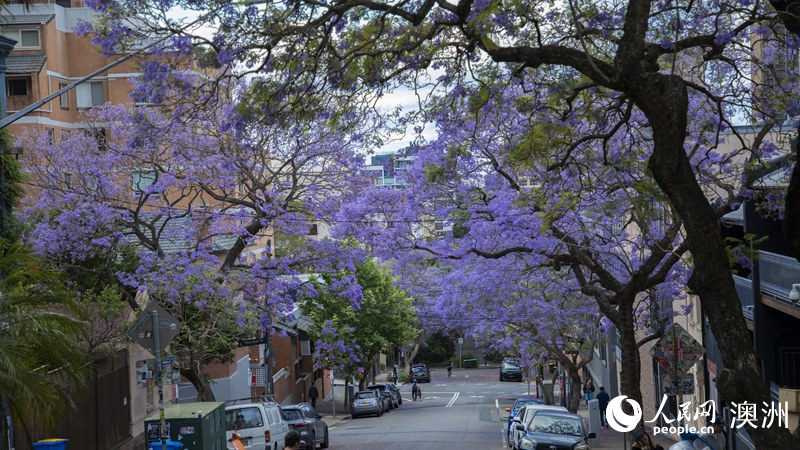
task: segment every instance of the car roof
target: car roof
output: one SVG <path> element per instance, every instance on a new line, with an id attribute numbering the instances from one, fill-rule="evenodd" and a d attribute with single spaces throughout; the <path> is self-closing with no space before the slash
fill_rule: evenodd
<path id="1" fill-rule="evenodd" d="M 254 405 L 259 404 L 267 406 L 280 406 L 275 402 L 263 397 L 251 397 L 249 398 L 232 399 L 224 402 L 225 408 L 237 406 L 241 406 Z"/>
<path id="2" fill-rule="evenodd" d="M 306 402 L 301 402 L 301 403 L 286 405 L 279 406 L 283 409 L 297 409 L 303 406 L 304 406 L 308 405 L 310 408 L 310 403 Z"/>

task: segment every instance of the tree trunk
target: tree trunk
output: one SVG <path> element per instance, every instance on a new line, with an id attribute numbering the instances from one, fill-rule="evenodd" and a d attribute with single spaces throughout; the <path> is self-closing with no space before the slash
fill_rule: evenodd
<path id="1" fill-rule="evenodd" d="M 344 398 L 344 405 L 345 411 L 350 411 L 350 407 L 349 388 L 348 390 L 350 376 L 345 376 L 344 393 L 345 391 Z"/>
<path id="2" fill-rule="evenodd" d="M 411 351 L 408 355 L 405 362 L 406 363 L 405 368 L 405 373 L 409 375 L 410 371 L 411 365 L 419 350 L 420 346 L 420 337 L 415 342 L 413 347 Z"/>
<path id="3" fill-rule="evenodd" d="M 696 179 L 684 147 L 688 110 L 688 96 L 686 87 L 677 76 L 658 76 L 635 89 L 634 98 L 650 121 L 653 130 L 654 148 L 648 164 L 656 181 L 682 219 L 686 232 L 686 240 L 694 265 L 688 287 L 699 296 L 722 355 L 725 368 L 716 380 L 717 388 L 728 401 L 740 403 L 746 401 L 760 405 L 771 400 L 767 387 L 761 378 L 752 344 L 734 285 L 719 222 Z M 786 428 L 747 427 L 758 448 L 797 448 L 797 443 Z"/>
<path id="4" fill-rule="evenodd" d="M 180 374 L 188 380 L 194 386 L 197 391 L 197 402 L 211 402 L 215 401 L 215 397 L 207 378 L 199 371 L 199 362 L 194 367 L 182 368 L 180 370 Z"/>
<path id="5" fill-rule="evenodd" d="M 624 306 L 620 305 L 620 324 L 616 324 L 620 335 L 621 362 L 620 379 L 620 392 L 641 405 L 642 403 L 641 378 L 641 363 L 639 349 L 636 341 L 634 320 L 632 306 Z M 627 402 L 623 402 L 623 406 L 627 409 Z M 608 355 L 609 359 L 616 355 Z"/>
<path id="6" fill-rule="evenodd" d="M 566 366 L 571 384 L 570 389 L 570 396 L 568 399 L 568 403 L 567 407 L 570 412 L 577 413 L 582 397 L 582 384 L 580 371 L 577 365 L 571 364 L 567 364 Z"/>

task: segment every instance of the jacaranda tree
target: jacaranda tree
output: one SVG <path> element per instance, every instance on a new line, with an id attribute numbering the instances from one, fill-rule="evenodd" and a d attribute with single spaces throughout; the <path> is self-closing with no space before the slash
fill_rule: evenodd
<path id="1" fill-rule="evenodd" d="M 699 296 L 727 366 L 717 379 L 718 390 L 730 401 L 769 402 L 770 396 L 761 378 L 735 290 L 717 218 L 748 196 L 748 166 L 770 156 L 770 128 L 796 114 L 795 69 L 778 73 L 776 62 L 793 59 L 797 41 L 774 27 L 780 17 L 763 2 L 740 0 L 674 2 L 670 0 L 589 1 L 400 0 L 396 1 L 346 0 L 330 3 L 300 1 L 262 4 L 223 2 L 117 0 L 88 2 L 105 15 L 94 41 L 110 52 L 135 35 L 133 23 L 148 27 L 149 32 L 175 34 L 172 50 L 235 69 L 235 75 L 256 74 L 267 79 L 259 99 L 270 112 L 299 107 L 312 113 L 323 98 L 369 102 L 400 86 L 413 88 L 422 102 L 416 121 L 433 120 L 438 111 L 448 111 L 428 99 L 443 98 L 458 104 L 469 86 L 508 86 L 518 92 L 502 105 L 528 110 L 531 123 L 514 131 L 514 138 L 494 151 L 498 179 L 513 187 L 507 158 L 524 145 L 524 138 L 544 126 L 556 126 L 557 136 L 544 149 L 553 161 L 535 171 L 544 178 L 541 189 L 556 175 L 578 187 L 594 180 L 588 169 L 609 174 L 628 171 L 636 176 L 616 179 L 621 191 L 651 198 L 663 193 L 662 206 L 673 213 L 662 242 L 655 246 L 663 257 L 641 256 L 643 269 L 630 270 L 632 280 L 650 279 L 671 255 L 691 254 L 688 287 Z M 617 283 L 617 267 L 597 267 L 590 273 L 572 263 L 571 267 L 585 295 L 602 294 Z M 537 228 L 550 222 L 549 211 L 569 216 L 568 195 L 529 203 Z M 777 448 L 795 445 L 785 430 L 755 428 L 750 430 L 758 446 Z M 730 126 L 735 120 L 752 116 L 763 123 L 762 132 L 746 140 Z M 155 89 L 174 79 L 174 73 L 153 65 L 147 72 L 149 85 Z M 163 12 L 176 6 L 199 12 L 192 24 L 183 24 Z M 584 243 L 570 241 L 572 229 L 562 229 L 561 241 L 571 253 Z M 737 158 L 717 153 L 725 132 Z M 493 202 L 503 200 L 497 185 L 481 186 Z M 449 160 L 439 158 L 432 172 L 448 169 Z M 477 133 L 486 144 L 497 144 L 494 134 Z M 677 229 L 686 236 L 680 244 L 668 236 Z M 618 287 L 628 295 L 639 287 Z M 137 22 L 125 21 L 136 14 Z M 205 26 L 214 30 L 209 38 Z M 614 179 L 602 180 L 610 187 Z"/>

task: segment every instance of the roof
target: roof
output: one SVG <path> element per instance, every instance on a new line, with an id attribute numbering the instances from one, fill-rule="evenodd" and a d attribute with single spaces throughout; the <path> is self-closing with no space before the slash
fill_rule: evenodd
<path id="1" fill-rule="evenodd" d="M 4 14 L 0 16 L 0 25 L 15 25 L 38 24 L 45 24 L 51 21 L 55 16 L 55 14 L 30 14 L 12 15 Z"/>
<path id="2" fill-rule="evenodd" d="M 8 56 L 6 59 L 6 74 L 27 74 L 40 72 L 47 58 L 45 55 L 36 55 L 34 56 Z"/>
<path id="3" fill-rule="evenodd" d="M 744 223 L 744 208 L 740 207 L 722 216 L 722 221 L 730 224 L 736 224 L 740 225 Z"/>
<path id="4" fill-rule="evenodd" d="M 188 237 L 193 234 L 195 225 L 191 216 L 187 215 L 180 217 L 173 217 L 169 218 L 165 216 L 159 218 L 154 225 L 157 230 L 161 230 L 159 244 L 165 253 L 173 253 L 185 250 L 191 249 L 195 242 Z M 217 235 L 212 238 L 213 252 L 230 250 L 236 242 L 237 237 L 226 235 Z M 140 245 L 139 240 L 129 230 L 126 234 L 126 240 L 133 245 Z M 144 213 L 141 220 L 148 221 L 152 219 L 153 213 Z"/>

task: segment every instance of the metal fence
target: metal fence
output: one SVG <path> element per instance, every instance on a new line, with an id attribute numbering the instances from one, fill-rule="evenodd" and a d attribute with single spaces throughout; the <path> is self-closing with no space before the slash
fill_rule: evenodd
<path id="1" fill-rule="evenodd" d="M 800 283 L 800 263 L 793 258 L 777 254 L 764 251 L 759 251 L 759 262 L 761 290 L 787 300 L 793 284 Z"/>

